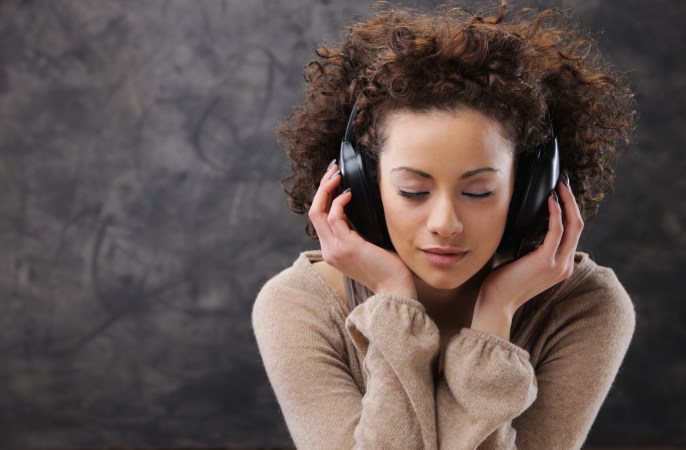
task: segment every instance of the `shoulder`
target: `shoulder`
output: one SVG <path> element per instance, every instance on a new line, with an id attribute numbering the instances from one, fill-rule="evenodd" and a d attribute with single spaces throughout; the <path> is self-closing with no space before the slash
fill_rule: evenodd
<path id="1" fill-rule="evenodd" d="M 626 354 L 635 330 L 636 316 L 633 302 L 613 270 L 596 264 L 587 253 L 577 252 L 572 276 L 526 303 L 521 311 L 520 320 L 513 334 L 513 342 L 529 352 L 534 368 L 557 361 L 548 367 L 560 367 L 564 370 L 571 370 L 569 364 L 592 364 L 597 368 L 615 367 Z"/>
<path id="2" fill-rule="evenodd" d="M 613 269 L 596 264 L 587 253 L 577 251 L 575 270 L 578 274 L 575 280 L 573 276 L 567 286 L 563 286 L 561 290 L 567 290 L 565 297 L 570 299 L 562 304 L 566 307 L 572 309 L 581 307 L 585 310 L 605 313 L 620 319 L 633 322 L 635 315 L 634 305 L 628 293 L 616 275 Z M 586 300 L 583 305 L 575 305 L 572 299 L 583 296 Z"/>
<path id="3" fill-rule="evenodd" d="M 305 251 L 300 254 L 292 263 L 291 265 L 275 275 L 264 284 L 257 296 L 258 300 L 267 297 L 287 295 L 308 292 L 316 293 L 320 287 L 317 279 L 313 275 L 316 273 L 313 268 L 314 264 L 320 260 L 319 252 L 313 251 Z"/>
<path id="4" fill-rule="evenodd" d="M 596 264 L 587 253 L 577 252 L 575 260 L 574 274 L 567 280 L 554 288 L 548 293 L 546 301 L 558 326 L 566 325 L 574 327 L 608 338 L 624 341 L 628 341 L 634 333 L 636 317 L 634 304 L 626 290 L 612 269 Z"/>
<path id="5" fill-rule="evenodd" d="M 298 258 L 288 267 L 267 281 L 257 295 L 252 311 L 252 321 L 254 330 L 258 334 L 265 330 L 275 331 L 279 329 L 297 327 L 320 327 L 329 325 L 333 322 L 343 324 L 345 320 L 345 313 L 334 289 L 315 268 L 314 264 L 321 260 L 321 251 L 307 251 L 300 254 Z"/>

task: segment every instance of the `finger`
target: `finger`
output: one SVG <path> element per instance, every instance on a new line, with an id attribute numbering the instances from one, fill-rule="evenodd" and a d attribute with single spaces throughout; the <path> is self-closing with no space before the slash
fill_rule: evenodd
<path id="1" fill-rule="evenodd" d="M 327 170 L 320 181 L 320 184 L 314 197 L 311 208 L 318 212 L 327 212 L 331 202 L 332 194 L 340 182 L 339 171 L 338 165 L 334 163 Z"/>
<path id="2" fill-rule="evenodd" d="M 573 263 L 573 256 L 577 248 L 584 225 L 582 217 L 574 196 L 570 188 L 560 181 L 557 190 L 559 194 L 564 213 L 565 225 L 565 230 L 563 238 L 558 251 L 559 256 L 566 259 L 571 257 Z"/>
<path id="3" fill-rule="evenodd" d="M 328 223 L 332 231 L 336 238 L 341 240 L 346 239 L 349 237 L 352 231 L 346 219 L 344 209 L 345 205 L 349 203 L 352 197 L 352 192 L 348 189 L 347 189 L 333 200 L 328 216 Z"/>
<path id="4" fill-rule="evenodd" d="M 332 200 L 332 196 L 334 191 L 340 183 L 340 178 L 337 165 L 335 164 L 329 168 L 320 181 L 320 185 L 316 192 L 309 210 L 308 215 L 320 239 L 326 240 L 333 238 L 332 231 L 327 223 L 327 218 Z"/>
<path id="5" fill-rule="evenodd" d="M 564 227 L 562 217 L 562 212 L 561 205 L 554 199 L 552 195 L 549 195 L 548 202 L 549 211 L 548 230 L 541 246 L 545 254 L 550 257 L 551 261 L 555 259 L 561 241 L 564 233 Z"/>

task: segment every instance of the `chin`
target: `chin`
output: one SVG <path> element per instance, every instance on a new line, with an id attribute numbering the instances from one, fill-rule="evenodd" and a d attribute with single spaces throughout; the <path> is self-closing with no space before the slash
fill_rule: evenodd
<path id="1" fill-rule="evenodd" d="M 448 279 L 441 277 L 422 277 L 418 277 L 426 284 L 431 287 L 435 289 L 442 290 L 452 290 L 457 288 L 463 285 L 467 280 L 455 277 L 452 277 Z"/>
<path id="2" fill-rule="evenodd" d="M 484 271 L 489 271 L 492 266 L 493 256 L 476 265 L 470 264 L 460 267 L 422 267 L 417 271 L 413 271 L 417 277 L 424 283 L 434 289 L 443 290 L 452 290 L 460 287 L 474 278 L 485 274 Z"/>
<path id="3" fill-rule="evenodd" d="M 461 286 L 475 274 L 472 274 L 466 277 L 465 276 L 464 270 L 461 271 L 429 268 L 431 269 L 422 268 L 424 270 L 412 271 L 421 282 L 434 289 L 445 290 L 450 290 L 455 289 Z"/>

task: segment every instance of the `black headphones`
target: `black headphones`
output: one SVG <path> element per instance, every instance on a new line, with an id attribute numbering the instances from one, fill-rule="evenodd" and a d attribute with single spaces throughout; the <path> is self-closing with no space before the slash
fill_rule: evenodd
<path id="1" fill-rule="evenodd" d="M 514 259 L 520 258 L 525 240 L 535 237 L 546 225 L 548 216 L 547 199 L 559 180 L 560 162 L 557 138 L 553 129 L 552 137 L 533 150 L 520 153 L 517 158 L 514 190 L 509 209 L 505 231 L 501 245 L 507 244 L 514 246 Z M 367 152 L 361 153 L 354 148 L 352 142 L 352 133 L 353 123 L 358 111 L 356 102 L 350 114 L 340 150 L 339 163 L 342 177 L 339 192 L 349 187 L 353 194 L 351 200 L 344 208 L 345 213 L 352 226 L 365 240 L 389 250 L 394 250 L 388 232 L 377 177 L 377 163 Z M 552 129 L 552 122 L 550 115 L 545 113 Z"/>

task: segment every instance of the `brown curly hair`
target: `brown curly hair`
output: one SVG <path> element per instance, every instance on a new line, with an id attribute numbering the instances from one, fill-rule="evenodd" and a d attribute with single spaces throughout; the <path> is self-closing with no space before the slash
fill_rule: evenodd
<path id="1" fill-rule="evenodd" d="M 383 121 L 389 112 L 396 110 L 426 111 L 435 109 L 450 110 L 463 106 L 475 108 L 505 125 L 516 145 L 515 155 L 532 148 L 547 138 L 550 130 L 545 111 L 550 111 L 560 150 L 561 165 L 568 175 L 584 220 L 588 222 L 596 213 L 600 203 L 614 186 L 614 173 L 611 164 L 629 144 L 629 133 L 635 122 L 633 95 L 621 77 L 611 71 L 609 64 L 599 53 L 593 38 L 582 34 L 569 13 L 558 10 L 534 11 L 526 8 L 505 21 L 507 6 L 501 5 L 492 15 L 481 17 L 461 8 L 443 7 L 439 13 L 428 14 L 386 5 L 370 19 L 351 25 L 341 45 L 320 45 L 316 51 L 318 58 L 305 66 L 305 102 L 296 107 L 277 133 L 290 161 L 292 173 L 281 181 L 292 210 L 300 215 L 307 212 L 328 163 L 337 156 L 348 117 L 357 99 L 359 112 L 353 128 L 356 148 L 377 157 L 383 143 Z M 317 238 L 309 219 L 305 228 L 310 237 Z M 530 245 L 538 245 L 546 234 L 544 230 Z"/>

